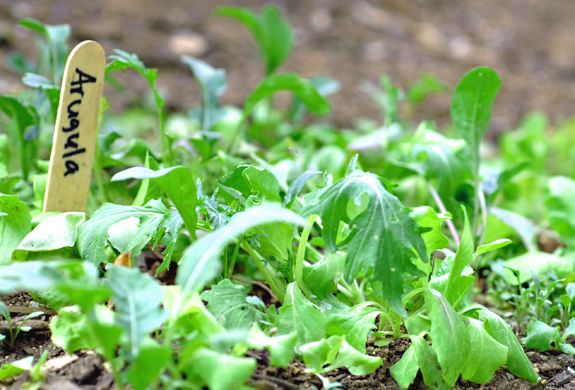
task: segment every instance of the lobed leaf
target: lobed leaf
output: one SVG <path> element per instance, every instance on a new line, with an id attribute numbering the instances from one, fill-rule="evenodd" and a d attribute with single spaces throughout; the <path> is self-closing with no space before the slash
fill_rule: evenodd
<path id="1" fill-rule="evenodd" d="M 403 207 L 397 197 L 387 192 L 375 175 L 356 170 L 340 181 L 323 189 L 313 204 L 307 206 L 303 211 L 304 215 L 318 214 L 322 218 L 323 228 L 322 236 L 329 252 L 335 252 L 339 248 L 347 248 L 347 252 L 344 278 L 350 283 L 361 271 L 368 273 L 369 269 L 374 269 L 372 281 L 379 285 L 377 293 L 389 302 L 398 314 L 406 314 L 401 300 L 403 294 L 404 274 L 419 275 L 421 274 L 412 261 L 413 257 L 419 255 L 423 261 L 427 261 L 427 254 L 424 241 L 421 237 L 421 230 L 411 218 L 408 210 Z M 340 231 L 340 221 L 348 224 L 350 231 L 346 239 L 338 244 L 338 235 Z M 348 211 L 348 206 L 356 210 L 351 216 Z"/>
<path id="2" fill-rule="evenodd" d="M 140 347 L 146 335 L 160 327 L 164 322 L 168 315 L 166 311 L 160 308 L 163 292 L 158 282 L 150 276 L 142 273 L 139 269 L 131 269 L 117 266 L 107 270 L 107 279 L 110 285 L 117 315 L 116 323 L 123 329 L 128 338 L 128 343 L 132 357 L 136 358 L 140 352 Z"/>

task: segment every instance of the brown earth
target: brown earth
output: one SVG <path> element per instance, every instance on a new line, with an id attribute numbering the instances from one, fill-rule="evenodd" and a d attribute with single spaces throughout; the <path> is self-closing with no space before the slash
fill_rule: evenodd
<path id="1" fill-rule="evenodd" d="M 277 4 L 294 27 L 297 43 L 291 58 L 281 70 L 298 72 L 306 77 L 318 74 L 329 75 L 342 83 L 342 92 L 330 98 L 334 110 L 329 119 L 339 126 L 352 126 L 359 116 L 379 119 L 376 105 L 357 87 L 363 79 L 376 82 L 381 74 L 388 73 L 396 84 L 405 87 L 423 73 L 431 73 L 446 81 L 453 88 L 464 73 L 474 67 L 486 65 L 495 69 L 502 78 L 502 88 L 493 111 L 491 131 L 495 133 L 514 127 L 526 113 L 534 109 L 545 110 L 553 120 L 573 116 L 575 104 L 575 3 L 569 0 L 482 0 L 414 0 L 410 1 L 340 0 L 293 1 L 276 0 Z M 85 39 L 97 39 L 110 55 L 115 47 L 136 54 L 150 67 L 159 67 L 159 83 L 172 110 L 198 107 L 200 95 L 187 67 L 178 59 L 182 53 L 197 56 L 217 67 L 226 68 L 230 86 L 223 99 L 224 103 L 239 105 L 264 75 L 256 47 L 248 33 L 237 22 L 216 17 L 212 11 L 215 6 L 234 4 L 259 10 L 266 1 L 262 0 L 129 0 L 0 0 L 0 63 L 10 54 L 22 50 L 31 57 L 36 56 L 33 34 L 14 25 L 23 17 L 33 17 L 50 24 L 71 23 L 73 30 L 73 44 Z M 148 87 L 140 77 L 134 74 L 128 77 L 127 86 L 131 93 L 121 96 L 110 90 L 106 93 L 116 111 L 138 100 Z M 424 103 L 416 119 L 431 118 L 442 124 L 449 123 L 449 93 L 433 98 Z M 0 65 L 0 93 L 22 88 L 18 78 L 12 76 Z"/>

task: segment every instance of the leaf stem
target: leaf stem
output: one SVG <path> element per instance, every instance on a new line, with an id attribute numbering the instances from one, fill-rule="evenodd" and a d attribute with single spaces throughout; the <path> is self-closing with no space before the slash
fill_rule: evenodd
<path id="1" fill-rule="evenodd" d="M 479 180 L 479 144 L 473 150 L 473 161 L 474 169 L 473 173 L 474 177 L 474 215 L 472 225 L 472 232 L 474 246 L 476 244 L 479 215 L 479 193 L 481 190 L 481 184 Z"/>
<path id="2" fill-rule="evenodd" d="M 427 185 L 429 190 L 437 205 L 441 213 L 446 213 L 447 211 L 439 195 L 431 183 L 427 180 Z M 457 247 L 459 247 L 460 239 L 453 223 L 452 219 L 446 219 L 446 223 L 454 240 Z"/>
<path id="3" fill-rule="evenodd" d="M 237 256 L 239 252 L 240 244 L 243 240 L 245 235 L 244 233 L 239 239 L 234 249 L 229 265 L 228 266 L 226 261 L 227 274 L 224 274 L 224 278 L 226 278 L 230 279 L 232 276 Z"/>
<path id="4" fill-rule="evenodd" d="M 280 302 L 283 303 L 285 296 L 285 287 L 283 284 L 279 284 L 284 288 L 279 288 L 276 282 L 282 283 L 276 276 L 274 271 L 268 267 L 263 266 L 264 260 L 262 256 L 249 245 L 249 244 L 242 240 L 240 245 L 251 257 L 258 268 L 262 273 L 268 284 L 277 297 Z"/>
<path id="5" fill-rule="evenodd" d="M 296 282 L 301 286 L 303 283 L 303 264 L 305 256 L 306 248 L 308 239 L 312 228 L 318 215 L 317 214 L 313 214 L 309 216 L 307 223 L 302 232 L 298 249 L 295 267 L 294 272 L 294 277 Z"/>
<path id="6" fill-rule="evenodd" d="M 230 155 L 232 151 L 237 138 L 246 124 L 248 119 L 246 115 L 244 114 L 243 114 L 241 119 L 236 128 L 234 132 L 231 140 L 226 152 Z"/>

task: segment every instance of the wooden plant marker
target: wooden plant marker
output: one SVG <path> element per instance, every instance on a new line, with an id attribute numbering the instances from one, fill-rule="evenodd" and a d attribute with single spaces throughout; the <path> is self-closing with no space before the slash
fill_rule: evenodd
<path id="1" fill-rule="evenodd" d="M 84 41 L 75 47 L 71 53 L 66 64 L 62 85 L 58 110 L 43 210 L 44 212 L 53 211 L 65 212 L 74 211 L 85 212 L 87 206 L 97 134 L 98 122 L 105 70 L 105 55 L 103 49 L 96 41 Z"/>

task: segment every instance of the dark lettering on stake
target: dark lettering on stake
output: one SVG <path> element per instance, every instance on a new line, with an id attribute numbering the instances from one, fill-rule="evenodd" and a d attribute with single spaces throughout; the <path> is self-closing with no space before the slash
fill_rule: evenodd
<path id="1" fill-rule="evenodd" d="M 81 100 L 79 99 L 71 102 L 68 106 L 67 110 L 69 119 L 77 117 L 79 112 L 78 111 L 74 111 L 73 112 L 72 107 L 77 104 L 81 104 Z"/>
<path id="2" fill-rule="evenodd" d="M 96 82 L 96 78 L 83 72 L 77 68 L 76 67 L 76 73 L 79 75 L 79 79 L 70 83 L 72 87 L 76 86 L 75 88 L 71 88 L 70 92 L 73 93 L 79 93 L 82 97 L 84 96 L 83 87 L 82 85 L 85 83 L 92 83 Z"/>
<path id="3" fill-rule="evenodd" d="M 76 173 L 79 169 L 79 167 L 75 162 L 71 160 L 67 160 L 66 162 L 65 160 L 66 172 L 64 173 L 64 177 L 68 175 L 68 174 L 72 174 Z"/>
<path id="4" fill-rule="evenodd" d="M 79 132 L 68 135 L 64 148 L 73 150 L 63 154 L 61 158 L 66 159 L 65 164 L 66 170 L 64 174 L 64 177 L 70 174 L 75 174 L 79 169 L 79 165 L 74 161 L 68 158 L 87 152 L 85 148 L 79 148 L 77 141 L 79 138 Z M 77 99 L 70 103 L 67 108 L 67 114 L 69 121 L 69 127 L 62 127 L 62 131 L 68 133 L 78 129 L 80 125 L 80 120 L 76 118 L 79 116 L 82 99 Z M 94 83 L 98 80 L 96 78 L 76 68 L 75 72 L 78 76 L 78 80 L 72 80 L 70 84 L 70 93 L 78 93 L 82 98 L 84 95 L 83 84 L 90 83 Z M 77 108 L 76 112 L 73 108 Z"/>
<path id="5" fill-rule="evenodd" d="M 84 148 L 80 148 L 82 149 L 79 149 L 63 154 L 62 158 L 67 158 L 75 155 L 85 153 L 86 151 L 86 149 Z"/>
<path id="6" fill-rule="evenodd" d="M 65 143 L 64 148 L 74 148 L 74 149 L 78 148 L 78 144 L 75 142 L 71 140 L 79 138 L 79 133 L 74 133 L 76 134 L 70 134 L 72 135 L 68 136 L 66 144 Z"/>
<path id="7" fill-rule="evenodd" d="M 64 127 L 63 126 L 62 131 L 67 132 L 73 131 L 73 130 L 77 129 L 80 123 L 78 119 L 71 119 L 68 128 Z"/>

